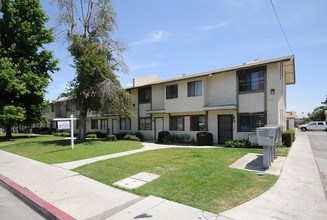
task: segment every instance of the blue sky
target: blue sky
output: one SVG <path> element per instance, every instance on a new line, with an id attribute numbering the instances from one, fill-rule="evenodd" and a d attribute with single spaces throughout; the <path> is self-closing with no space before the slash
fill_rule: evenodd
<path id="1" fill-rule="evenodd" d="M 121 74 L 120 79 L 123 86 L 131 86 L 133 78 L 149 75 L 156 74 L 163 79 L 167 79 L 184 74 L 192 74 L 239 65 L 257 58 L 263 60 L 286 56 L 292 54 L 287 45 L 269 0 L 136 0 L 113 0 L 113 5 L 117 15 L 117 28 L 116 35 L 127 43 L 129 48 L 125 55 L 125 59 L 129 69 L 129 74 Z M 287 86 L 287 111 L 296 111 L 298 116 L 310 112 L 325 100 L 327 92 L 327 70 L 325 66 L 327 62 L 327 0 L 304 1 L 292 0 L 273 0 L 274 4 L 295 56 L 296 84 Z M 52 76 L 53 80 L 48 88 L 47 99 L 54 100 L 64 89 L 68 81 L 74 78 L 75 70 L 70 67 L 72 60 L 67 52 L 63 39 L 58 38 L 55 42 L 47 46 L 48 49 L 53 50 L 56 58 L 60 59 L 61 70 Z M 41 0 L 41 4 L 50 18 L 49 27 L 56 26 L 57 9 L 54 5 L 50 5 L 48 0 Z"/>

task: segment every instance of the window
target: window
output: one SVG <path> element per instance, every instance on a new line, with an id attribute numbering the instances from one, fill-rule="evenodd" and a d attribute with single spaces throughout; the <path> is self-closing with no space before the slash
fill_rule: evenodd
<path id="1" fill-rule="evenodd" d="M 200 115 L 202 116 L 191 116 L 191 131 L 205 131 L 206 129 L 206 116 L 204 115 Z"/>
<path id="2" fill-rule="evenodd" d="M 91 122 L 91 129 L 98 129 L 98 120 L 96 119 L 92 119 Z"/>
<path id="3" fill-rule="evenodd" d="M 318 127 L 319 125 L 322 126 L 325 124 L 323 122 L 318 122 Z"/>
<path id="4" fill-rule="evenodd" d="M 51 121 L 50 128 L 57 129 L 57 122 L 55 121 Z"/>
<path id="5" fill-rule="evenodd" d="M 142 130 L 152 130 L 152 122 L 151 118 L 139 118 L 139 129 Z"/>
<path id="6" fill-rule="evenodd" d="M 183 131 L 184 129 L 184 117 L 182 116 L 171 116 L 170 119 L 170 130 L 177 131 Z"/>
<path id="7" fill-rule="evenodd" d="M 76 120 L 76 129 L 79 129 L 80 121 L 81 120 Z"/>
<path id="8" fill-rule="evenodd" d="M 55 106 L 53 105 L 51 105 L 51 112 L 54 112 L 55 108 Z"/>
<path id="9" fill-rule="evenodd" d="M 66 106 L 66 111 L 68 112 L 72 111 L 72 104 L 71 103 L 67 103 Z"/>
<path id="10" fill-rule="evenodd" d="M 108 120 L 106 119 L 102 119 L 101 122 L 101 129 L 104 130 L 108 129 Z"/>
<path id="11" fill-rule="evenodd" d="M 175 85 L 166 86 L 166 99 L 171 99 L 178 98 L 178 86 L 177 84 Z"/>
<path id="12" fill-rule="evenodd" d="M 265 118 L 264 113 L 260 113 L 256 114 L 240 114 L 239 117 L 239 128 L 240 132 L 249 132 L 254 131 L 259 127 L 263 127 L 265 123 Z"/>
<path id="13" fill-rule="evenodd" d="M 139 103 L 150 103 L 151 99 L 151 87 L 147 87 L 143 88 L 139 88 Z"/>
<path id="14" fill-rule="evenodd" d="M 188 97 L 199 96 L 203 95 L 202 94 L 202 81 L 196 81 L 192 82 L 189 82 L 188 85 Z"/>
<path id="15" fill-rule="evenodd" d="M 261 67 L 261 70 L 257 69 L 250 70 L 240 72 L 239 75 L 239 90 L 240 92 L 245 91 L 250 91 L 263 90 L 264 88 L 264 69 L 263 71 Z"/>
<path id="16" fill-rule="evenodd" d="M 121 118 L 120 121 L 120 130 L 131 130 L 131 119 L 125 118 Z"/>

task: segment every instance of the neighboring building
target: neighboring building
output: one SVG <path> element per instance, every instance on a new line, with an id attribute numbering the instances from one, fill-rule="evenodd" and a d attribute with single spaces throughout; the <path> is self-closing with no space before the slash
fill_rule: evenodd
<path id="1" fill-rule="evenodd" d="M 136 116 L 130 119 L 122 118 L 112 115 L 104 115 L 89 113 L 87 121 L 87 132 L 99 131 L 111 133 L 126 132 L 140 132 L 148 139 L 156 139 L 159 132 L 165 130 L 179 135 L 187 140 L 196 139 L 196 134 L 201 131 L 207 131 L 213 134 L 214 143 L 223 143 L 227 140 L 234 139 L 247 139 L 249 134 L 253 133 L 257 127 L 268 125 L 282 125 L 286 130 L 286 85 L 295 84 L 294 56 L 289 56 L 263 61 L 258 60 L 238 66 L 224 69 L 191 75 L 185 75 L 162 81 L 157 75 L 133 79 L 133 87 L 126 88 L 133 95 L 132 109 Z M 72 112 L 75 117 L 78 112 L 74 106 L 68 108 L 70 101 L 65 100 L 51 102 L 48 110 L 47 117 L 50 121 L 55 117 L 69 117 Z M 56 122 L 51 122 L 53 128 Z"/>
<path id="2" fill-rule="evenodd" d="M 295 122 L 296 112 L 286 112 L 287 121 L 286 126 L 286 130 L 294 130 L 295 128 Z"/>

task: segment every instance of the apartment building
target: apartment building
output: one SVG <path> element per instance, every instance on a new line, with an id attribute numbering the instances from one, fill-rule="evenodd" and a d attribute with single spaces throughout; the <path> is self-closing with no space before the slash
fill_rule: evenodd
<path id="1" fill-rule="evenodd" d="M 179 135 L 186 141 L 196 138 L 196 134 L 201 131 L 206 131 L 212 133 L 214 143 L 222 143 L 231 139 L 247 139 L 249 134 L 253 133 L 257 127 L 265 126 L 280 125 L 286 129 L 286 85 L 295 84 L 295 75 L 294 56 L 289 56 L 263 61 L 258 60 L 238 66 L 191 75 L 185 75 L 166 80 L 162 80 L 155 75 L 133 79 L 133 86 L 126 88 L 133 95 L 132 109 L 136 117 L 128 119 L 111 114 L 101 114 L 89 113 L 87 123 L 87 132 L 100 131 L 109 133 L 128 132 L 141 132 L 148 139 L 157 139 L 159 131 L 168 131 Z M 71 113 L 78 116 L 78 111 L 74 106 L 68 107 L 69 100 L 51 102 L 47 115 L 50 122 L 57 113 L 56 107 L 62 116 L 68 117 Z"/>

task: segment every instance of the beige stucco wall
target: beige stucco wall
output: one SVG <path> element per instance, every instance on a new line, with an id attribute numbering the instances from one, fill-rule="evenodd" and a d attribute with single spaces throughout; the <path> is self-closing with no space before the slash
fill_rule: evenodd
<path id="1" fill-rule="evenodd" d="M 272 126 L 275 125 L 280 125 L 284 126 L 284 129 L 286 129 L 286 88 L 285 77 L 283 73 L 282 71 L 281 73 L 281 66 L 278 62 L 277 64 L 271 64 L 267 66 L 267 123 Z M 271 89 L 275 89 L 275 94 L 271 94 Z"/>
<path id="2" fill-rule="evenodd" d="M 264 112 L 264 92 L 255 92 L 257 93 L 253 93 L 241 94 L 239 96 L 239 112 L 242 113 L 247 113 Z"/>
<path id="3" fill-rule="evenodd" d="M 290 130 L 294 130 L 295 128 L 295 119 L 293 118 L 289 118 L 288 120 L 287 118 L 288 124 L 288 129 Z"/>
<path id="4" fill-rule="evenodd" d="M 154 85 L 156 86 L 152 86 L 152 110 L 159 110 L 164 109 L 164 104 L 165 94 L 164 96 L 165 89 L 165 85 Z"/>
<path id="5" fill-rule="evenodd" d="M 190 110 L 195 111 L 201 111 L 203 110 L 204 102 L 204 90 L 206 83 L 205 77 L 201 77 L 203 78 L 194 79 L 190 80 L 180 81 L 173 83 L 166 84 L 165 86 L 171 85 L 178 84 L 178 98 L 174 99 L 166 99 L 166 92 L 164 92 L 165 97 L 164 99 L 165 105 L 164 103 L 166 113 L 179 112 L 189 112 Z M 190 82 L 194 81 L 198 81 L 199 80 L 203 81 L 202 82 L 202 95 L 200 96 L 188 97 L 187 94 L 187 83 Z"/>
<path id="6" fill-rule="evenodd" d="M 207 86 L 205 89 L 207 92 L 207 96 L 205 97 L 206 101 L 205 100 L 205 105 L 216 105 L 235 104 L 237 103 L 236 96 L 237 89 L 236 86 L 236 73 L 235 71 L 231 71 L 226 73 L 213 75 L 209 77 L 207 77 Z"/>

